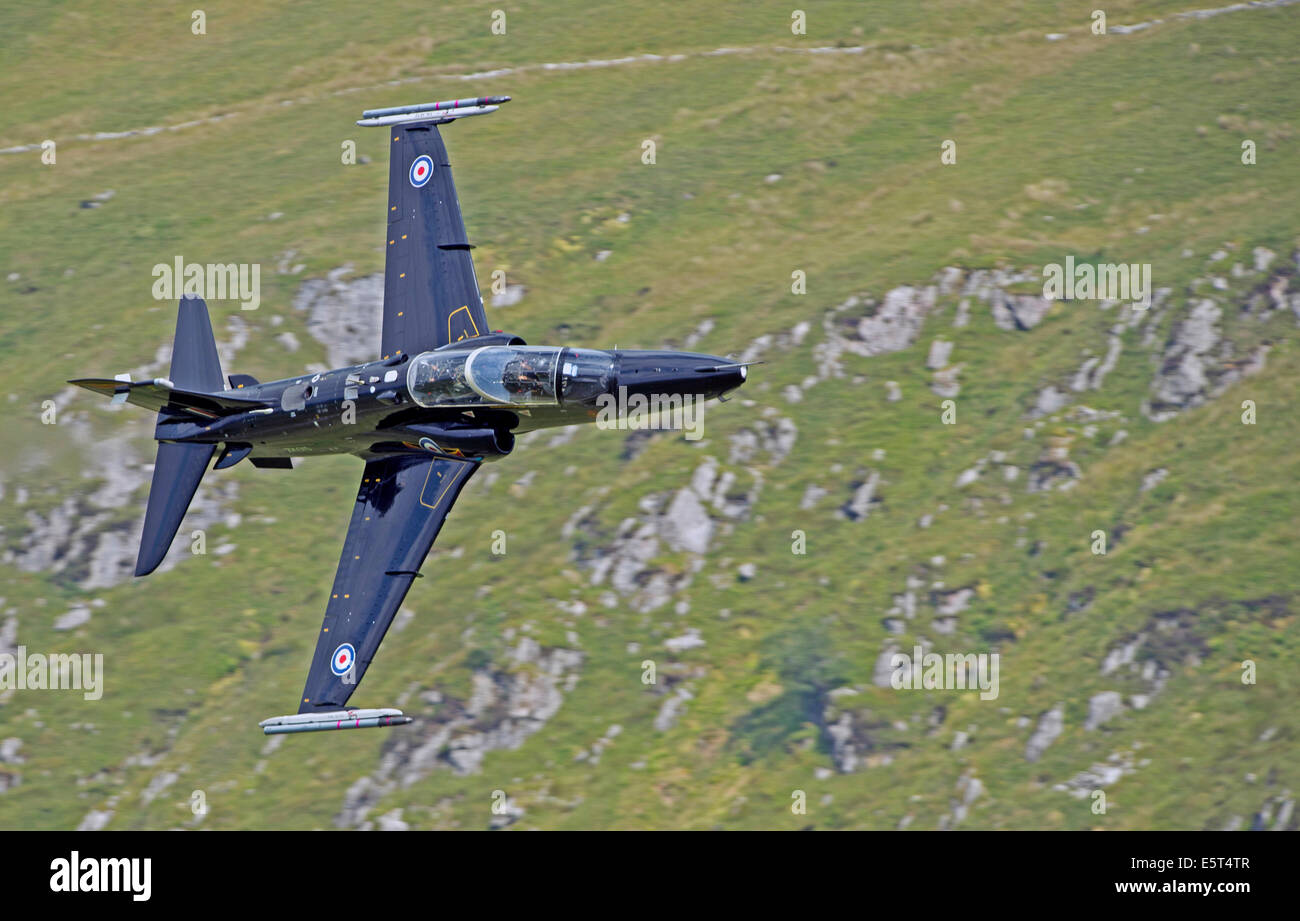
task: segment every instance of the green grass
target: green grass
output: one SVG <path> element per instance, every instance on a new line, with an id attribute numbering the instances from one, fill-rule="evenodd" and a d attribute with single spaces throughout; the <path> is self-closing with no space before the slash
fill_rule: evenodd
<path id="1" fill-rule="evenodd" d="M 208 35 L 191 36 L 186 15 L 149 4 L 46 3 L 0 17 L 0 147 L 57 139 L 58 165 L 42 166 L 38 152 L 0 155 L 0 275 L 0 351 L 10 396 L 1 447 L 3 542 L 15 546 L 35 513 L 93 488 L 100 463 L 93 440 L 121 430 L 124 418 L 79 395 L 64 411 L 89 422 L 88 436 L 40 423 L 41 404 L 77 374 L 111 374 L 149 361 L 171 334 L 173 305 L 151 299 L 152 265 L 173 260 L 262 263 L 262 308 L 210 303 L 218 336 L 237 313 L 251 332 L 231 371 L 278 378 L 326 356 L 290 305 L 299 282 L 348 263 L 358 275 L 382 270 L 385 137 L 352 125 L 362 107 L 482 93 L 514 95 L 502 112 L 446 130 L 481 281 L 500 267 L 529 294 L 490 320 L 533 341 L 653 348 L 715 321 L 698 348 L 723 354 L 810 320 L 803 347 L 771 351 L 735 401 L 708 409 L 704 444 L 662 437 L 629 462 L 618 434 L 586 430 L 561 448 L 538 439 L 470 484 L 407 603 L 417 618 L 386 643 L 356 700 L 434 716 L 418 691 L 467 700 L 476 663 L 504 670 L 525 626 L 544 647 L 581 645 L 580 679 L 557 713 L 517 751 L 492 751 L 469 777 L 439 769 L 378 799 L 371 819 L 398 807 L 414 827 L 486 828 L 494 789 L 527 809 L 515 828 L 850 828 L 937 827 L 965 770 L 986 785 L 962 828 L 1217 828 L 1300 783 L 1294 763 L 1296 462 L 1296 317 L 1281 311 L 1265 323 L 1226 309 L 1221 327 L 1239 351 L 1271 341 L 1266 369 L 1210 403 L 1157 426 L 1138 411 L 1155 369 L 1136 329 L 1102 389 L 1074 399 L 1123 419 L 1046 423 L 1032 441 L 1021 434 L 1039 389 L 1067 386 L 1086 349 L 1103 355 L 1115 312 L 1062 303 L 1033 332 L 1003 332 L 976 299 L 968 328 L 950 326 L 959 297 L 944 297 L 910 349 L 872 359 L 844 356 L 846 376 L 821 382 L 794 406 L 780 392 L 814 373 L 823 312 L 848 298 L 926 282 L 944 265 L 1029 268 L 1065 258 L 1152 263 L 1156 284 L 1176 292 L 1157 342 L 1186 310 L 1188 285 L 1267 246 L 1289 260 L 1300 198 L 1294 118 L 1296 7 L 1174 22 L 1129 36 L 1090 36 L 1087 11 L 1067 3 L 821 3 L 809 6 L 809 35 L 790 35 L 788 7 L 767 3 L 608 5 L 554 1 L 507 5 L 508 35 L 488 33 L 492 4 L 363 6 L 334 3 L 206 5 Z M 267 754 L 255 721 L 291 709 L 305 672 L 360 468 L 353 458 L 327 458 L 285 474 L 237 467 L 239 527 L 208 533 L 237 547 L 104 592 L 88 626 L 55 633 L 52 620 L 85 596 L 67 578 L 0 565 L 0 590 L 29 650 L 103 652 L 107 676 L 103 700 L 23 691 L 0 703 L 0 738 L 21 737 L 20 783 L 0 795 L 0 827 L 73 827 L 92 809 L 112 808 L 114 829 L 191 825 L 191 791 L 206 793 L 204 828 L 332 827 L 350 784 L 374 770 L 398 731 L 294 737 Z M 595 502 L 596 528 L 611 536 L 646 493 L 678 490 L 708 454 L 749 489 L 752 473 L 728 462 L 729 436 L 762 420 L 767 406 L 797 422 L 796 450 L 780 464 L 754 460 L 763 483 L 753 515 L 719 536 L 688 590 L 689 613 L 606 608 L 558 529 L 576 508 Z M 936 635 L 923 614 L 896 641 L 1002 654 L 1001 697 L 875 688 L 870 679 L 887 633 L 882 621 L 910 576 L 980 589 L 953 636 Z M 1129 676 L 1099 673 L 1105 654 L 1161 612 L 1193 610 L 1200 663 L 1182 662 L 1150 705 L 1085 732 L 1088 698 L 1104 690 L 1143 691 Z M 861 772 L 815 777 L 832 764 L 819 712 L 839 685 L 861 688 L 839 702 L 870 741 Z M 1085 474 L 1073 491 L 1027 494 L 1024 475 L 1050 436 L 1065 438 Z M 953 340 L 962 383 L 957 426 L 944 426 L 923 360 L 934 337 Z M 1137 769 L 1107 790 L 1108 813 L 1052 788 L 1117 752 L 1131 752 Z M 864 522 L 834 516 L 865 468 L 881 472 L 880 502 Z M 1022 758 L 1034 721 L 1062 701 L 1066 730 L 1036 764 Z M 561 72 L 529 65 L 650 53 L 687 59 Z M 1193 5 L 1172 0 L 1108 6 L 1112 25 L 1163 17 Z M 1010 485 L 994 470 L 961 491 L 956 476 L 994 450 L 1023 471 Z M 79 134 L 182 123 L 221 114 L 227 119 L 120 141 L 79 141 Z M 674 729 L 654 730 L 666 683 L 692 692 Z M 662 643 L 691 626 L 707 645 L 673 656 Z M 622 729 L 595 764 L 574 759 L 617 723 Z M 1089 552 L 1092 530 L 1123 531 L 1103 557 Z M 792 54 L 798 46 L 865 45 L 858 54 Z M 509 76 L 463 82 L 444 75 L 523 66 Z M 150 803 L 140 795 L 164 771 L 179 779 Z M 351 138 L 370 164 L 343 166 L 339 146 Z M 799 508 L 809 482 L 830 490 L 812 511 Z M 662 548 L 656 563 L 677 573 L 691 560 Z M 1258 165 L 1240 165 L 1241 138 L 1259 142 Z M 660 686 L 640 683 L 643 659 L 658 662 Z M 1243 399 L 1257 401 L 1259 425 L 1239 424 Z M 1258 684 L 1239 683 L 1242 659 L 1258 663 Z M 509 487 L 528 470 L 538 474 L 522 500 Z M 957 166 L 939 163 L 943 140 L 958 142 Z M 288 355 L 274 339 L 288 329 L 304 346 Z M 510 535 L 505 558 L 489 552 L 495 529 Z M 808 295 L 789 293 L 794 269 L 808 273 Z M 1142 476 L 1160 466 L 1169 477 L 1143 494 Z M 808 554 L 790 554 L 792 530 L 807 532 Z M 808 815 L 791 814 L 791 791 L 807 792 Z M 125 523 L 142 510 L 139 495 L 113 514 Z M 1238 305 L 1255 281 L 1228 277 Z M 640 163 L 644 139 L 657 141 L 657 164 Z M 1227 242 L 1238 248 L 1214 268 L 1205 260 Z M 95 210 L 79 204 L 110 188 L 116 195 Z M 734 578 L 743 561 L 759 566 L 753 582 Z M 886 380 L 902 384 L 901 402 L 885 401 Z M 274 271 L 288 250 L 301 275 Z"/>

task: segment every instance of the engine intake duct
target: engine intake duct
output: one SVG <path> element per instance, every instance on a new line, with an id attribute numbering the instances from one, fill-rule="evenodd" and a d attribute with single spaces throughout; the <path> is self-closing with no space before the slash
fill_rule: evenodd
<path id="1" fill-rule="evenodd" d="M 511 453 L 515 444 L 515 436 L 510 430 L 479 426 L 468 426 L 461 424 L 426 423 L 404 426 L 402 432 L 411 436 L 408 440 L 416 442 L 426 449 L 456 456 L 475 457 L 504 457 Z"/>

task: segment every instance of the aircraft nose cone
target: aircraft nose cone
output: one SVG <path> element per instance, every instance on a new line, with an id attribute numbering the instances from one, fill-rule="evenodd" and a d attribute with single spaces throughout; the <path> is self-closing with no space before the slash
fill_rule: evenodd
<path id="1" fill-rule="evenodd" d="M 718 356 L 705 354 L 654 350 L 650 351 L 619 351 L 617 376 L 618 386 L 627 388 L 626 393 L 650 395 L 690 394 L 713 399 L 741 385 L 746 377 L 746 369 L 735 364 L 733 360 Z"/>
<path id="2" fill-rule="evenodd" d="M 740 386 L 746 381 L 748 368 L 744 365 L 733 367 L 728 367 L 723 370 L 711 373 L 727 382 L 720 392 L 724 393 Z"/>
<path id="3" fill-rule="evenodd" d="M 708 390 L 711 396 L 720 396 L 741 386 L 747 378 L 747 367 L 736 363 L 734 359 L 717 356 L 699 356 L 708 359 L 697 364 L 695 373 L 707 381 Z"/>

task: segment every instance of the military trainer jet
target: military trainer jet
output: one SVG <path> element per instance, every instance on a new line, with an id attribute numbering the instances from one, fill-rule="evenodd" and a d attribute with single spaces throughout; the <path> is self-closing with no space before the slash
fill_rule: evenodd
<path id="1" fill-rule="evenodd" d="M 517 433 L 596 420 L 598 402 L 612 397 L 703 400 L 720 397 L 745 381 L 747 367 L 724 357 L 672 351 L 634 351 L 527 345 L 516 335 L 489 330 L 440 126 L 463 117 L 496 111 L 509 97 L 491 96 L 366 111 L 358 125 L 383 127 L 390 139 L 385 278 L 379 358 L 364 364 L 264 383 L 239 373 L 224 379 L 205 302 L 194 295 L 181 298 L 169 377 L 133 383 L 127 374 L 115 379 L 82 379 L 69 382 L 157 412 L 157 453 L 135 574 L 148 575 L 162 562 L 213 455 L 220 470 L 246 459 L 259 468 L 292 469 L 292 457 L 352 453 L 365 461 L 361 482 L 297 714 L 262 721 L 265 734 L 395 725 L 411 722 L 398 709 L 346 709 L 461 490 L 481 464 L 511 454 Z"/>

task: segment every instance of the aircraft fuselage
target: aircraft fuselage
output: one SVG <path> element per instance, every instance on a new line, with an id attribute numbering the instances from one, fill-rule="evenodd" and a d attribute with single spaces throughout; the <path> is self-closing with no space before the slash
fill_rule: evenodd
<path id="1" fill-rule="evenodd" d="M 254 458 L 350 454 L 366 457 L 424 449 L 453 456 L 495 460 L 509 453 L 515 433 L 596 421 L 599 414 L 598 398 L 632 394 L 705 400 L 720 396 L 744 382 L 745 368 L 718 356 L 672 351 L 600 351 L 583 349 L 492 346 L 474 349 L 462 348 L 382 360 L 241 387 L 231 392 L 269 406 L 204 422 L 160 420 L 156 437 L 164 442 L 250 444 Z M 412 372 L 418 363 L 444 362 L 486 365 L 499 352 L 534 360 L 554 352 L 550 384 L 531 382 L 538 392 L 517 396 L 502 388 L 494 399 L 462 384 L 463 395 L 444 401 L 412 391 Z M 565 391 L 572 357 L 603 356 L 610 361 L 610 373 L 572 397 Z M 462 437 L 489 430 L 500 437 L 499 445 L 486 435 L 462 444 Z M 498 379 L 480 386 L 502 385 Z"/>

